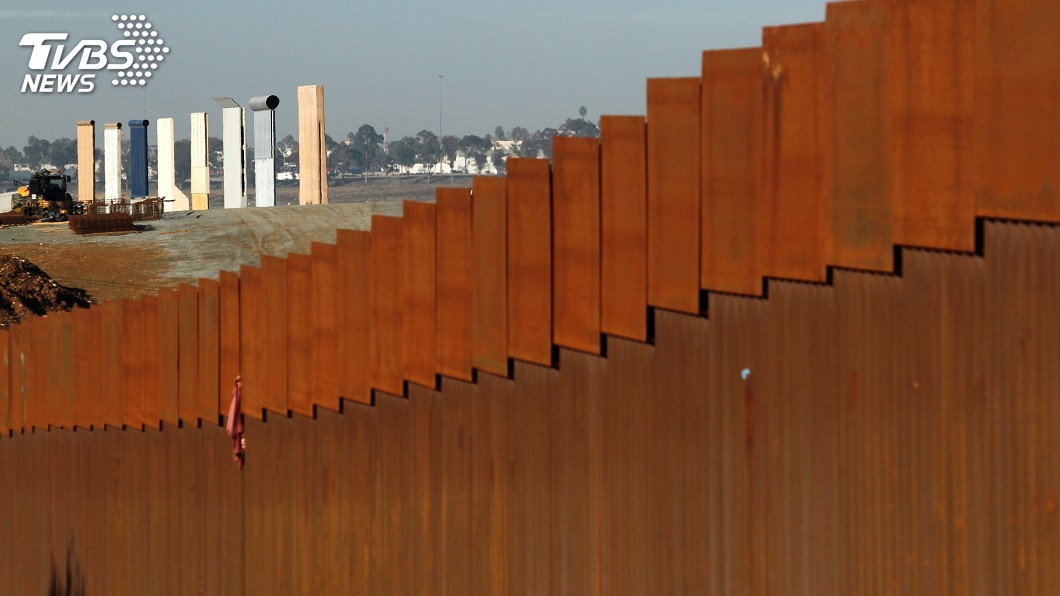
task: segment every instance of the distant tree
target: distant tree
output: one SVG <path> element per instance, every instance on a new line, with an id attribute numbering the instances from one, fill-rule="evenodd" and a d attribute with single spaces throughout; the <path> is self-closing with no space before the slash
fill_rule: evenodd
<path id="1" fill-rule="evenodd" d="M 582 119 L 586 119 L 585 118 L 587 114 L 587 109 L 584 105 L 579 107 L 579 114 Z"/>
<path id="2" fill-rule="evenodd" d="M 522 142 L 528 140 L 530 137 L 530 133 L 526 128 L 517 126 L 512 128 L 510 132 L 510 136 L 511 140 L 516 141 Z"/>
<path id="3" fill-rule="evenodd" d="M 77 148 L 76 143 L 72 140 L 66 137 L 52 141 L 49 150 L 48 161 L 60 167 L 66 164 L 76 163 L 77 159 Z"/>
<path id="4" fill-rule="evenodd" d="M 559 131 L 553 128 L 545 128 L 534 133 L 529 140 L 523 143 L 522 154 L 527 157 L 538 157 L 540 154 L 547 158 L 551 159 L 552 153 L 552 138 L 559 135 Z"/>
<path id="5" fill-rule="evenodd" d="M 48 162 L 50 151 L 50 142 L 45 139 L 40 139 L 35 136 L 30 136 L 27 141 L 27 145 L 23 147 L 23 153 L 30 167 L 34 169 L 38 168 L 44 163 Z"/>
<path id="6" fill-rule="evenodd" d="M 426 166 L 430 167 L 438 162 L 442 154 L 442 147 L 439 139 L 433 132 L 426 130 L 421 130 L 416 137 L 416 150 L 418 161 Z"/>
<path id="7" fill-rule="evenodd" d="M 211 136 L 208 139 L 208 163 L 211 169 L 220 169 L 223 165 L 223 141 L 219 138 Z"/>
<path id="8" fill-rule="evenodd" d="M 326 159 L 328 168 L 345 172 L 355 165 L 360 162 L 351 145 L 344 143 L 335 143 L 328 154 Z"/>
<path id="9" fill-rule="evenodd" d="M 480 171 L 484 168 L 487 163 L 486 152 L 490 149 L 491 145 L 490 141 L 482 137 L 475 135 L 466 135 L 460 139 L 460 149 L 468 160 L 474 160 Z"/>
<path id="10" fill-rule="evenodd" d="M 383 135 L 379 134 L 371 125 L 364 124 L 354 133 L 350 133 L 349 138 L 354 152 L 359 156 L 361 164 L 366 174 L 371 169 L 379 166 L 382 156 L 382 144 L 384 139 Z"/>
<path id="11" fill-rule="evenodd" d="M 417 139 L 406 136 L 397 141 L 389 143 L 389 155 L 396 164 L 406 167 L 412 167 L 417 161 Z"/>
<path id="12" fill-rule="evenodd" d="M 505 164 L 506 156 L 503 151 L 495 150 L 492 154 L 491 158 L 492 164 L 500 174 L 505 171 Z"/>
<path id="13" fill-rule="evenodd" d="M 599 128 L 593 123 L 583 118 L 577 119 L 567 119 L 561 128 L 561 133 L 565 136 L 592 137 L 599 137 L 600 133 Z"/>
<path id="14" fill-rule="evenodd" d="M 498 125 L 495 129 L 494 134 L 494 140 L 505 140 L 505 133 L 502 127 Z"/>
<path id="15" fill-rule="evenodd" d="M 174 142 L 174 173 L 178 185 L 183 181 L 190 178 L 191 168 L 191 160 L 190 156 L 191 146 L 190 140 L 185 139 Z"/>
<path id="16" fill-rule="evenodd" d="M 287 135 L 277 143 L 277 147 L 278 153 L 283 156 L 283 164 L 297 164 L 298 142 L 292 135 Z"/>
<path id="17" fill-rule="evenodd" d="M 24 156 L 15 146 L 8 146 L 8 147 L 0 151 L 0 169 L 11 170 L 14 164 L 21 163 L 25 160 Z M 7 171 L 3 172 L 6 176 Z"/>
<path id="18" fill-rule="evenodd" d="M 460 141 L 455 135 L 444 135 L 440 140 L 442 150 L 451 168 L 455 165 L 456 155 L 460 147 Z"/>

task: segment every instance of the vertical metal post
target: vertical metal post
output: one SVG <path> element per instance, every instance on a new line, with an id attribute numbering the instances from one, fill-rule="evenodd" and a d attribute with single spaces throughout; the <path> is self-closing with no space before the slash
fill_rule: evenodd
<path id="1" fill-rule="evenodd" d="M 275 110 L 279 103 L 279 98 L 274 95 L 253 97 L 249 101 L 249 107 L 253 111 L 254 125 L 255 204 L 259 207 L 270 207 L 275 205 L 275 181 L 276 177 L 275 158 L 276 141 L 275 136 Z"/>
<path id="2" fill-rule="evenodd" d="M 214 98 L 222 107 L 223 175 L 223 195 L 224 209 L 247 207 L 246 188 L 245 145 L 245 114 L 244 109 L 230 97 Z"/>
<path id="3" fill-rule="evenodd" d="M 130 197 L 148 197 L 148 181 L 147 128 L 149 124 L 149 120 L 131 120 L 127 123 L 130 127 L 131 146 L 129 178 L 130 186 Z"/>
<path id="4" fill-rule="evenodd" d="M 104 186 L 104 199 L 115 199 L 121 197 L 121 184 L 122 166 L 121 162 L 122 150 L 122 134 L 120 122 L 105 123 L 104 138 L 105 177 Z"/>

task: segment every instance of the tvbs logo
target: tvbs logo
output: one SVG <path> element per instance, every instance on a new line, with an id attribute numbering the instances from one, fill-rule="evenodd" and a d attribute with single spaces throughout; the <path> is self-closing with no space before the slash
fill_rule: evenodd
<path id="1" fill-rule="evenodd" d="M 68 32 L 24 33 L 18 45 L 30 48 L 28 68 L 21 87 L 21 93 L 89 93 L 95 89 L 97 76 L 101 71 L 114 73 L 112 86 L 146 86 L 170 50 L 144 15 L 113 15 L 112 19 L 123 36 L 115 41 L 99 39 L 85 39 L 71 45 Z M 67 72 L 72 66 L 77 72 Z"/>

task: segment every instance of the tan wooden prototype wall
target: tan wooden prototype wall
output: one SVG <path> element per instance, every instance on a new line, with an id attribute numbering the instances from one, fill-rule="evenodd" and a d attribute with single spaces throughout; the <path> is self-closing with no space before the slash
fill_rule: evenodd
<path id="1" fill-rule="evenodd" d="M 1059 545 L 1055 492 L 1060 414 L 1057 230 L 1060 208 L 1060 115 L 1048 102 L 1060 81 L 1056 55 L 1025 50 L 1056 43 L 1045 23 L 1060 20 L 1060 8 L 1042 0 L 868 2 L 829 4 L 826 23 L 766 28 L 762 48 L 704 52 L 700 77 L 649 80 L 647 117 L 604 116 L 598 140 L 555 139 L 553 163 L 512 158 L 507 179 L 476 177 L 473 190 L 443 189 L 435 205 L 407 205 L 405 218 L 376 217 L 372 232 L 339 232 L 337 243 L 148 296 L 34 320 L 3 332 L 0 396 L 0 450 L 9 506 L 11 536 L 51 528 L 32 548 L 11 553 L 3 578 L 36 589 L 51 567 L 76 561 L 86 582 L 112 593 L 148 574 L 191 573 L 181 581 L 208 587 L 222 556 L 200 558 L 202 541 L 228 540 L 218 552 L 240 555 L 249 592 L 360 583 L 367 593 L 445 585 L 454 593 L 549 593 L 827 592 L 1056 591 Z M 219 423 L 236 373 L 243 376 L 252 458 L 242 479 L 234 481 Z M 976 217 L 1037 221 L 1039 225 L 985 223 L 983 256 L 976 256 Z M 145 519 L 182 546 L 163 551 L 143 528 Z M 161 569 L 183 546 L 197 558 Z M 230 509 L 241 512 L 238 534 L 217 533 L 231 522 Z M 109 506 L 118 528 L 92 526 Z M 68 497 L 75 516 L 47 518 Z M 895 251 L 896 244 L 965 253 Z M 206 485 L 237 491 L 212 501 Z M 1022 70 L 1003 68 L 1013 54 L 1028 63 Z"/>
<path id="2" fill-rule="evenodd" d="M 90 202 L 95 200 L 95 120 L 77 121 L 77 163 L 78 171 L 77 194 L 76 200 L 84 202 Z"/>
<path id="3" fill-rule="evenodd" d="M 299 197 L 299 204 L 328 204 L 328 190 L 325 139 L 323 95 L 323 85 L 304 85 L 298 87 L 299 157 L 300 172 Z"/>

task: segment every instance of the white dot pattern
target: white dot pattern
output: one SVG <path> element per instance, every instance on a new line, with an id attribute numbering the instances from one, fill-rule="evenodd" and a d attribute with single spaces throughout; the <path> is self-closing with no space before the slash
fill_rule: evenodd
<path id="1" fill-rule="evenodd" d="M 116 78 L 112 80 L 112 86 L 145 86 L 152 75 L 152 70 L 156 69 L 170 51 L 151 23 L 147 19 L 146 15 L 114 14 L 111 19 L 125 38 L 133 38 L 128 41 L 135 43 L 134 50 L 138 55 L 131 65 L 116 73 Z"/>

